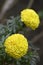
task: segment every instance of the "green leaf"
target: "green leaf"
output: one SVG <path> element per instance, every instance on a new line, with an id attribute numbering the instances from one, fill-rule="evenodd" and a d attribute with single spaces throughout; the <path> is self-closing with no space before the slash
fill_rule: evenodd
<path id="1" fill-rule="evenodd" d="M 43 19 L 43 10 L 41 11 L 38 12 L 38 13 L 41 19 Z"/>
<path id="2" fill-rule="evenodd" d="M 14 18 L 14 17 L 11 17 L 10 19 L 8 19 L 6 25 L 2 25 L 2 24 L 0 24 L 0 65 L 3 65 L 3 61 L 5 63 L 5 65 L 14 64 L 14 65 L 36 65 L 37 61 L 39 61 L 40 58 L 39 58 L 38 52 L 37 51 L 38 49 L 36 47 L 35 48 L 33 44 L 31 44 L 31 40 L 29 44 L 29 48 L 31 48 L 28 50 L 27 54 L 21 58 L 17 60 L 9 56 L 5 51 L 5 48 L 4 48 L 4 42 L 6 38 L 15 33 L 17 33 L 21 30 L 23 31 L 23 28 L 25 27 L 21 21 L 20 19 L 20 16 L 18 16 Z M 31 50 L 30 50 L 31 49 Z"/>

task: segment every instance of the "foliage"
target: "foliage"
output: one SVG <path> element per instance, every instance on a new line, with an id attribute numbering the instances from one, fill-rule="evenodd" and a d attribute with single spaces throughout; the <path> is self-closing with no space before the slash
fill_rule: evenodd
<path id="1" fill-rule="evenodd" d="M 17 60 L 13 58 L 6 54 L 4 49 L 4 45 L 3 45 L 6 38 L 12 34 L 14 33 L 18 33 L 19 30 L 22 30 L 23 27 L 25 27 L 23 23 L 21 22 L 20 21 L 20 17 L 19 16 L 15 18 L 13 17 L 10 18 L 12 19 L 8 19 L 6 25 L 4 25 L 0 24 L 0 65 L 11 65 L 9 64 L 14 65 L 36 65 L 39 60 L 39 56 L 37 52 L 37 48 L 32 45 L 30 41 L 29 46 L 30 49 L 27 54 L 28 55 L 26 55 L 23 57 Z"/>
<path id="2" fill-rule="evenodd" d="M 41 11 L 39 11 L 39 15 L 42 20 L 43 18 L 43 10 Z"/>

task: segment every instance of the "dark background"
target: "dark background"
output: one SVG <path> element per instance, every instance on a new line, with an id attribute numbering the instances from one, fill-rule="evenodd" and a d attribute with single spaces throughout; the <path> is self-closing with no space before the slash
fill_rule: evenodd
<path id="1" fill-rule="evenodd" d="M 27 7 L 27 5 L 29 1 L 30 0 L 19 0 L 19 2 L 9 10 L 7 12 L 5 16 L 7 17 L 5 18 L 9 18 L 11 16 L 16 16 L 20 14 L 20 11 Z M 37 43 L 34 43 L 36 46 L 40 48 L 40 53 L 39 51 L 40 59 L 40 63 L 37 64 L 39 65 L 43 65 L 43 37 L 41 38 L 37 41 L 35 42 Z M 32 8 L 38 12 L 41 10 L 43 10 L 43 0 L 34 0 L 34 2 L 31 8 Z M 28 39 L 28 36 L 31 40 L 34 36 L 38 35 L 42 30 L 43 32 L 43 26 L 40 26 L 37 30 L 33 31 L 31 31 L 30 35 L 27 36 Z M 3 4 L 4 4 L 5 0 L 0 0 L 0 12 Z M 43 21 L 43 19 L 39 21 L 42 23 Z"/>
<path id="2" fill-rule="evenodd" d="M 19 0 L 16 5 L 14 5 L 11 9 L 7 11 L 6 15 L 7 17 L 11 15 L 18 16 L 16 15 L 20 14 L 20 11 L 27 7 L 29 0 Z M 37 11 L 43 10 L 43 0 L 34 0 L 34 2 L 31 8 L 35 9 Z M 6 0 L 0 0 L 0 12 L 1 10 L 1 9 L 5 1 Z"/>

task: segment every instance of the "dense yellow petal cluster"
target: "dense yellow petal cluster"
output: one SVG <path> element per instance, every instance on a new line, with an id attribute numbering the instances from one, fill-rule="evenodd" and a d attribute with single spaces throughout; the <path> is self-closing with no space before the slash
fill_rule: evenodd
<path id="1" fill-rule="evenodd" d="M 7 53 L 12 57 L 17 59 L 20 58 L 26 54 L 28 50 L 28 42 L 26 38 L 25 39 L 24 35 L 20 34 L 14 34 L 10 36 L 6 39 L 4 44 L 5 48 L 5 52 Z"/>
<path id="2" fill-rule="evenodd" d="M 40 22 L 39 17 L 39 16 L 34 10 L 30 9 L 23 9 L 25 10 L 21 11 L 21 21 L 25 23 L 24 24 L 28 27 L 29 27 L 34 30 L 37 28 L 38 28 Z"/>

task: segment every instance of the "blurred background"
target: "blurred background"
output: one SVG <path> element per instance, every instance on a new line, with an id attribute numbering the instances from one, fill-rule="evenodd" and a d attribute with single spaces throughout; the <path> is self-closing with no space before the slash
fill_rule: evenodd
<path id="1" fill-rule="evenodd" d="M 37 64 L 39 65 L 43 65 L 43 0 L 0 0 L 0 23 L 5 23 L 7 18 L 10 18 L 10 16 L 14 16 L 15 17 L 20 14 L 21 10 L 25 9 L 26 8 L 32 8 L 33 9 L 39 14 L 40 18 L 40 24 L 39 28 L 34 31 L 30 31 L 26 30 L 28 31 L 26 32 L 30 34 L 26 34 L 24 33 L 30 41 L 31 39 L 34 40 L 33 44 L 38 47 L 40 48 L 39 54 L 40 56 L 40 63 Z"/>

